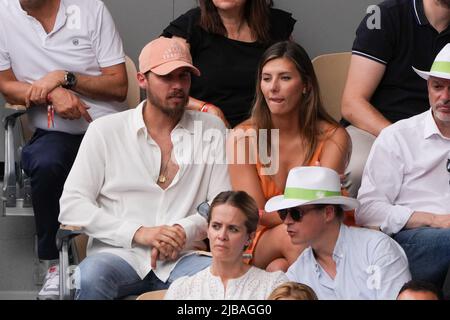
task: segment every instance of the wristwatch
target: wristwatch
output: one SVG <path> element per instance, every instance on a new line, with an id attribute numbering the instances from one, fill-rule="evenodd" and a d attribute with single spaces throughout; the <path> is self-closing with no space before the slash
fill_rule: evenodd
<path id="1" fill-rule="evenodd" d="M 71 89 L 76 85 L 77 81 L 76 75 L 73 73 L 69 71 L 66 71 L 64 77 L 64 84 L 61 86 L 66 89 Z"/>

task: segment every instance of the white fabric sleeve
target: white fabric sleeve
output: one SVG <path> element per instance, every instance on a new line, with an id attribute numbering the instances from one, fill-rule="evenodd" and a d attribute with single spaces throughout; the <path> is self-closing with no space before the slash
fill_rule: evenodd
<path id="1" fill-rule="evenodd" d="M 231 185 L 230 178 L 228 173 L 228 169 L 226 153 L 226 139 L 225 128 L 224 124 L 220 121 L 221 130 L 223 134 L 221 140 L 216 140 L 214 148 L 214 160 L 212 172 L 210 178 L 207 196 L 207 200 L 210 202 L 221 192 L 231 190 Z"/>
<path id="2" fill-rule="evenodd" d="M 125 62 L 125 56 L 123 48 L 122 40 L 117 30 L 112 17 L 105 5 L 100 1 L 97 10 L 97 14 L 96 16 L 93 37 L 93 49 L 96 54 L 99 65 L 103 68 L 119 64 Z"/>
<path id="3" fill-rule="evenodd" d="M 212 166 L 207 193 L 207 201 L 210 202 L 221 192 L 231 190 L 231 185 L 226 161 L 225 144 L 225 134 L 223 133 L 221 141 L 216 141 L 213 153 L 213 159 L 210 159 L 212 163 L 207 165 Z M 197 213 L 192 215 L 191 215 L 186 218 L 176 222 L 176 223 L 181 225 L 185 230 L 187 238 L 186 245 L 187 247 L 195 241 L 200 241 L 206 238 L 207 224 L 206 219 Z M 222 132 L 226 131 L 224 126 L 221 129 Z"/>
<path id="4" fill-rule="evenodd" d="M 11 67 L 10 57 L 7 48 L 7 43 L 6 36 L 4 31 L 5 29 L 2 22 L 0 20 L 0 71 L 4 71 L 10 69 Z"/>
<path id="5" fill-rule="evenodd" d="M 190 248 L 193 243 L 197 241 L 201 241 L 207 237 L 207 232 L 206 234 L 207 227 L 207 223 L 206 219 L 196 212 L 195 214 L 189 216 L 183 219 L 176 222 L 175 224 L 182 226 L 186 234 L 186 243 L 185 247 Z"/>
<path id="6" fill-rule="evenodd" d="M 89 127 L 80 146 L 77 156 L 64 186 L 63 194 L 60 200 L 60 210 L 59 221 L 63 224 L 76 226 L 80 226 L 86 234 L 110 245 L 126 248 L 131 248 L 133 238 L 135 233 L 141 226 L 141 224 L 115 216 L 98 206 L 97 200 L 104 182 L 106 161 L 105 157 L 106 153 L 106 148 L 102 135 L 97 130 L 94 122 Z M 128 213 L 124 212 L 119 216 L 126 217 Z"/>
<path id="7" fill-rule="evenodd" d="M 361 186 L 358 193 L 358 199 L 362 205 L 355 211 L 355 220 L 358 225 L 369 226 L 379 226 L 384 233 L 393 234 L 399 232 L 406 224 L 413 212 L 410 208 L 394 204 L 401 189 L 402 185 L 405 168 L 402 158 L 397 152 L 401 149 L 397 146 L 394 137 L 384 138 L 392 134 L 392 132 L 383 131 L 373 145 L 364 170 Z"/>
<path id="8" fill-rule="evenodd" d="M 374 249 L 375 257 L 372 263 L 373 267 L 371 277 L 370 275 L 372 281 L 368 280 L 367 284 L 373 286 L 376 290 L 376 300 L 395 300 L 402 286 L 412 278 L 408 266 L 408 261 L 406 255 L 400 245 L 388 236 L 382 239 Z"/>

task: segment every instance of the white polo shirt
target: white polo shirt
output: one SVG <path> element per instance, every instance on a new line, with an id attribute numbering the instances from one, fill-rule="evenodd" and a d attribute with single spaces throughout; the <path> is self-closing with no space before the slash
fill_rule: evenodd
<path id="1" fill-rule="evenodd" d="M 104 4 L 98 0 L 61 0 L 54 28 L 48 35 L 39 21 L 29 15 L 22 9 L 19 0 L 0 0 L 0 72 L 12 68 L 17 79 L 23 82 L 32 83 L 54 70 L 67 70 L 77 73 L 94 76 L 102 74 L 100 68 L 116 65 L 125 61 L 122 43 L 111 16 Z M 75 134 L 85 132 L 89 124 L 83 119 L 75 120 L 64 120 L 55 114 L 55 128 L 47 129 L 47 112 L 44 106 L 35 106 L 28 111 L 32 125 L 38 128 L 61 131 Z M 115 112 L 124 110 L 125 106 L 121 103 L 100 101 L 81 96 L 84 102 L 90 107 L 89 112 L 93 119 Z"/>

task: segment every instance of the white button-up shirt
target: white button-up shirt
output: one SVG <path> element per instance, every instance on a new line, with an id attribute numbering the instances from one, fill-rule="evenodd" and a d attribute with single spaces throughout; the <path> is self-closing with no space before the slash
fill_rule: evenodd
<path id="1" fill-rule="evenodd" d="M 438 214 L 450 214 L 450 175 L 446 169 L 447 160 L 450 159 L 450 139 L 443 136 L 434 121 L 431 110 L 408 119 L 400 121 L 384 129 L 376 140 L 369 155 L 363 175 L 361 187 L 358 194 L 358 199 L 362 204 L 355 214 L 357 224 L 368 226 L 380 226 L 382 231 L 391 234 L 399 232 L 406 224 L 414 211 L 423 211 Z"/>
<path id="2" fill-rule="evenodd" d="M 218 193 L 231 189 L 225 156 L 225 127 L 219 118 L 200 112 L 186 111 L 178 124 L 171 133 L 174 153 L 179 169 L 170 186 L 165 191 L 157 184 L 161 163 L 161 152 L 159 147 L 147 132 L 143 117 L 144 101 L 135 109 L 104 117 L 92 122 L 83 140 L 73 166 L 65 184 L 63 194 L 60 200 L 60 212 L 59 221 L 64 224 L 81 226 L 90 239 L 88 245 L 88 255 L 100 252 L 109 252 L 124 258 L 143 279 L 151 270 L 150 248 L 134 246 L 132 242 L 135 232 L 142 226 L 148 227 L 179 224 L 184 228 L 187 236 L 187 243 L 183 254 L 196 249 L 204 249 L 205 245 L 202 240 L 206 237 L 207 224 L 205 218 L 197 214 L 196 207 L 205 200 L 212 200 Z M 158 261 L 157 268 L 154 272 L 162 281 L 166 281 L 177 262 Z M 194 155 L 194 163 L 188 159 L 190 155 Z"/>
<path id="3" fill-rule="evenodd" d="M 348 227 L 342 224 L 340 228 L 340 232 L 333 253 L 333 259 L 336 264 L 336 275 L 333 280 L 317 261 L 311 247 L 307 248 L 291 266 L 286 274 L 290 280 L 306 284 L 313 289 L 320 300 L 336 300 L 353 299 L 358 300 L 395 299 L 404 283 L 411 279 L 407 258 L 402 248 L 392 239 L 381 232 L 363 228 Z"/>

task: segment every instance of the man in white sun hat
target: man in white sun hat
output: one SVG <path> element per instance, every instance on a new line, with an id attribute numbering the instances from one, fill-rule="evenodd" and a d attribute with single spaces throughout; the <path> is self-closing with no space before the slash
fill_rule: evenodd
<path id="1" fill-rule="evenodd" d="M 399 122 L 384 129 L 374 144 L 367 162 L 358 196 L 362 206 L 356 213 L 356 222 L 362 225 L 380 227 L 381 231 L 393 236 L 396 241 L 402 246 L 407 254 L 413 279 L 431 282 L 441 288 L 450 264 L 450 108 L 450 44 L 447 44 L 436 57 L 429 72 L 414 69 L 421 77 L 427 80 L 430 109 L 414 117 Z"/>
<path id="2" fill-rule="evenodd" d="M 287 180 L 284 195 L 273 197 L 266 204 L 265 208 L 267 212 L 277 211 L 287 228 L 288 233 L 293 243 L 308 246 L 286 272 L 290 280 L 306 284 L 312 288 L 320 299 L 395 299 L 404 283 L 411 279 L 406 256 L 402 249 L 396 242 L 386 235 L 380 232 L 364 228 L 347 227 L 342 223 L 343 211 L 358 208 L 359 202 L 355 199 L 342 196 L 339 175 L 334 170 L 322 167 L 297 167 L 290 170 Z"/>

